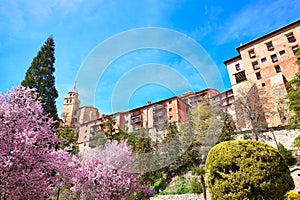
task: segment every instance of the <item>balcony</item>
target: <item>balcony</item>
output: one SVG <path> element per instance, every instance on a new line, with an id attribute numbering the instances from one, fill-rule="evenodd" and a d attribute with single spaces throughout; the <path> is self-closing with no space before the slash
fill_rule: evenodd
<path id="1" fill-rule="evenodd" d="M 160 104 L 158 104 L 153 107 L 153 112 L 156 112 L 160 110 L 164 110 L 164 105 Z"/>
<path id="2" fill-rule="evenodd" d="M 132 117 L 131 120 L 131 124 L 137 124 L 142 122 L 142 117 L 140 116 L 134 116 L 136 117 Z"/>
<path id="3" fill-rule="evenodd" d="M 167 120 L 161 119 L 162 120 L 154 121 L 153 124 L 154 127 L 166 125 L 167 124 Z"/>
<path id="4" fill-rule="evenodd" d="M 131 113 L 131 117 L 133 117 L 137 116 L 141 114 L 141 111 L 135 111 Z"/>

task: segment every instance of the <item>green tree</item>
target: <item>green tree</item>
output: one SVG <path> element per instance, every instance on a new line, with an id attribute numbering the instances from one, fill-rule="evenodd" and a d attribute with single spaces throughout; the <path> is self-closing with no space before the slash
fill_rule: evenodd
<path id="1" fill-rule="evenodd" d="M 197 167 L 206 156 L 210 148 L 212 148 L 217 142 L 222 129 L 223 123 L 223 114 L 222 110 L 218 107 L 210 104 L 209 101 L 204 101 L 197 106 L 197 107 L 193 109 L 189 115 L 187 120 L 181 125 L 180 130 L 180 137 L 181 143 L 186 145 L 190 144 L 187 150 L 181 157 L 185 160 L 184 162 L 190 167 Z"/>
<path id="2" fill-rule="evenodd" d="M 214 200 L 233 199 L 237 200 L 250 199 L 262 199 L 283 200 L 286 192 L 293 189 L 295 186 L 287 164 L 284 159 L 276 149 L 264 143 L 251 140 L 235 140 L 221 143 L 212 148 L 209 153 L 206 162 L 206 180 L 209 190 L 211 199 Z"/>
<path id="3" fill-rule="evenodd" d="M 106 121 L 103 122 L 104 128 L 104 133 L 109 140 L 112 141 L 114 136 L 115 135 L 117 131 L 116 126 L 116 121 L 113 115 L 108 115 L 110 116 L 106 116 Z"/>
<path id="4" fill-rule="evenodd" d="M 231 140 L 234 140 L 234 135 L 236 134 L 235 129 L 236 131 L 235 123 L 234 123 L 231 115 L 225 112 L 224 115 L 224 124 L 222 128 L 221 134 L 220 134 L 218 139 L 218 143 Z"/>
<path id="5" fill-rule="evenodd" d="M 77 152 L 77 139 L 75 135 L 75 131 L 67 126 L 58 131 L 58 137 L 60 141 L 60 148 L 64 149 L 67 148 L 67 151 L 72 154 L 76 154 Z"/>
<path id="6" fill-rule="evenodd" d="M 286 83 L 287 90 L 288 92 L 286 97 L 287 97 L 289 101 L 288 102 L 290 110 L 291 110 L 294 112 L 294 116 L 291 117 L 290 121 L 293 126 L 297 128 L 299 128 L 300 124 L 300 82 L 300 70 L 295 76 L 293 79 Z M 300 49 L 298 48 L 296 52 L 296 54 L 299 58 L 300 54 Z M 300 60 L 297 60 L 296 63 L 298 65 L 298 69 L 300 69 Z"/>
<path id="7" fill-rule="evenodd" d="M 54 41 L 52 36 L 50 36 L 41 48 L 37 55 L 33 60 L 29 68 L 26 73 L 25 78 L 20 85 L 31 88 L 36 88 L 42 103 L 43 103 L 44 113 L 50 115 L 48 116 L 54 119 L 54 120 L 58 120 L 57 110 L 55 102 L 57 97 L 58 97 L 58 93 L 55 87 L 55 78 L 53 74 L 55 71 L 54 65 L 55 59 L 54 55 L 55 45 Z"/>

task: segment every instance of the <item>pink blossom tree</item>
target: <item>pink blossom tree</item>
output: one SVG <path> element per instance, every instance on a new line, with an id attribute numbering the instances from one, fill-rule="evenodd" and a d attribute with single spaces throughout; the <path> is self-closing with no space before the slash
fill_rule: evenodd
<path id="1" fill-rule="evenodd" d="M 29 89 L 22 87 L 17 87 L 12 90 L 4 94 L 0 94 L 0 199 L 21 199 L 46 199 L 53 195 L 57 196 L 54 191 L 65 183 L 73 186 L 71 189 L 75 197 L 79 195 L 81 199 L 120 199 L 130 196 L 139 191 L 148 191 L 146 187 L 141 186 L 138 181 L 139 175 L 134 173 L 135 158 L 132 154 L 132 149 L 125 141 L 119 144 L 113 142 L 106 144 L 105 148 L 97 148 L 80 161 L 77 157 L 70 155 L 65 149 L 57 150 L 58 144 L 58 139 L 55 128 L 55 122 L 50 118 L 44 115 L 42 106 L 34 89 Z"/>
<path id="2" fill-rule="evenodd" d="M 83 199 L 116 200 L 123 199 L 133 196 L 135 192 L 143 191 L 151 195 L 151 191 L 141 185 L 138 180 L 139 175 L 133 172 L 135 163 L 135 159 L 132 154 L 132 150 L 125 140 L 119 144 L 112 142 L 106 144 L 104 148 L 96 148 L 82 158 L 80 173 L 77 173 L 77 180 L 74 187 L 72 189 L 76 192 L 80 192 L 80 198 Z"/>
<path id="3" fill-rule="evenodd" d="M 64 150 L 56 151 L 55 149 L 58 141 L 53 120 L 43 114 L 43 110 L 42 105 L 37 98 L 37 93 L 32 89 L 27 89 L 23 87 L 17 87 L 12 90 L 4 94 L 0 94 L 0 199 L 44 199 L 53 193 L 53 188 L 60 185 L 63 180 L 72 177 L 78 162 L 76 158 L 69 155 Z"/>

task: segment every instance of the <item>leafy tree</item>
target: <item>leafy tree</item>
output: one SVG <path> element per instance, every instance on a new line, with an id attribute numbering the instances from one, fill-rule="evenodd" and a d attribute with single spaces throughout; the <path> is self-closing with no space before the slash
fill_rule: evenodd
<path id="1" fill-rule="evenodd" d="M 55 151 L 58 141 L 58 139 L 53 125 L 54 121 L 43 114 L 43 108 L 41 102 L 38 101 L 38 96 L 34 89 L 27 89 L 24 87 L 18 87 L 4 94 L 0 94 L 0 185 L 0 199 L 46 199 L 49 195 L 53 195 L 55 187 L 59 187 L 62 181 L 68 181 L 73 177 L 74 167 L 77 161 L 76 157 L 72 157 L 65 150 Z"/>
<path id="2" fill-rule="evenodd" d="M 116 121 L 113 116 L 114 115 L 108 115 L 110 116 L 106 116 L 106 120 L 107 121 L 103 122 L 104 128 L 104 134 L 106 135 L 107 139 L 111 141 L 113 140 L 113 136 L 115 135 L 117 130 L 116 127 Z"/>
<path id="3" fill-rule="evenodd" d="M 54 119 L 54 120 L 58 120 L 57 109 L 55 104 L 55 100 L 58 96 L 58 93 L 55 87 L 55 78 L 53 74 L 55 70 L 54 66 L 55 58 L 54 56 L 55 44 L 52 36 L 50 36 L 45 43 L 41 48 L 37 55 L 33 60 L 30 67 L 27 71 L 24 79 L 21 84 L 26 87 L 32 88 L 36 88 L 39 96 L 43 104 L 44 112 L 50 115 L 48 116 Z"/>
<path id="4" fill-rule="evenodd" d="M 77 152 L 77 139 L 75 135 L 75 131 L 67 126 L 58 131 L 58 135 L 60 142 L 60 147 L 61 149 L 65 149 L 65 147 L 67 151 L 72 154 L 76 154 Z"/>
<path id="5" fill-rule="evenodd" d="M 251 140 L 238 140 L 234 141 L 229 141 L 221 143 L 212 148 L 209 153 L 206 162 L 206 180 L 212 200 L 233 199 L 283 199 L 286 192 L 293 189 L 295 186 L 288 167 L 285 161 L 276 149 L 264 143 Z"/>
<path id="6" fill-rule="evenodd" d="M 292 116 L 290 120 L 293 126 L 299 128 L 300 122 L 300 98 L 299 100 L 300 94 L 300 70 L 295 76 L 293 79 L 286 83 L 287 89 L 288 92 L 286 97 L 288 98 L 289 102 L 288 102 L 290 110 L 294 111 L 294 116 Z M 298 48 L 296 52 L 296 54 L 299 58 L 300 54 L 300 49 Z M 299 69 L 300 69 L 300 60 L 297 60 L 296 63 L 297 64 Z"/>
<path id="7" fill-rule="evenodd" d="M 123 199 L 130 196 L 132 197 L 134 193 L 143 190 L 147 190 L 146 188 L 139 184 L 138 178 L 139 176 L 133 172 L 135 161 L 135 159 L 132 155 L 132 150 L 125 140 L 119 144 L 116 142 L 112 142 L 106 143 L 105 148 L 96 148 L 89 154 L 83 157 L 81 165 L 80 173 L 77 174 L 75 184 L 72 190 L 79 193 L 81 199 L 101 199 L 105 200 L 116 199 Z"/>
<path id="8" fill-rule="evenodd" d="M 219 135 L 221 132 L 223 124 L 223 118 L 222 111 L 217 107 L 210 105 L 208 101 L 204 101 L 197 106 L 199 107 L 194 108 L 189 115 L 187 120 L 181 125 L 180 130 L 180 136 L 181 144 L 190 145 L 185 153 L 180 157 L 184 160 L 185 165 L 192 168 L 197 167 L 206 156 L 210 148 L 211 148 L 217 143 Z"/>

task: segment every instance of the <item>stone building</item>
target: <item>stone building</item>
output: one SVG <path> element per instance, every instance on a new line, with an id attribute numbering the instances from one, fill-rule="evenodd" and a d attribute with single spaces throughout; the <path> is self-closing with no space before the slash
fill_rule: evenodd
<path id="1" fill-rule="evenodd" d="M 285 114 L 286 106 L 284 97 L 287 93 L 285 83 L 293 78 L 298 70 L 298 66 L 294 63 L 297 59 L 295 52 L 300 44 L 300 20 L 292 23 L 237 47 L 238 55 L 224 62 L 227 67 L 230 78 L 232 89 L 235 99 L 235 108 L 237 117 L 237 124 L 240 129 L 250 129 L 255 126 L 262 128 L 273 127 L 284 125 L 288 123 L 289 114 Z"/>
<path id="2" fill-rule="evenodd" d="M 190 110 L 195 107 L 201 102 L 206 99 L 210 99 L 220 93 L 214 89 L 207 89 L 196 92 L 188 92 L 179 97 L 177 96 L 166 99 L 153 103 L 149 102 L 145 105 L 128 111 L 120 112 L 109 115 L 100 115 L 97 108 L 90 106 L 86 106 L 80 107 L 79 95 L 74 88 L 65 99 L 62 111 L 61 120 L 63 122 L 62 126 L 68 126 L 74 129 L 78 138 L 79 152 L 84 153 L 97 145 L 94 141 L 96 140 L 101 143 L 101 139 L 105 139 L 102 133 L 107 130 L 106 124 L 108 120 L 113 120 L 114 126 L 114 132 L 111 134 L 116 134 L 121 130 L 130 133 L 144 128 L 147 132 L 148 136 L 153 140 L 162 140 L 168 129 L 169 123 L 174 123 L 178 125 L 186 120 Z M 231 97 L 227 91 L 228 95 L 225 97 Z"/>

